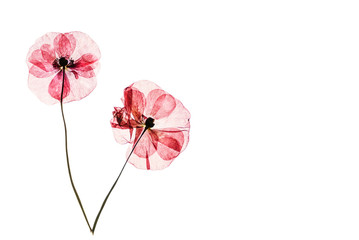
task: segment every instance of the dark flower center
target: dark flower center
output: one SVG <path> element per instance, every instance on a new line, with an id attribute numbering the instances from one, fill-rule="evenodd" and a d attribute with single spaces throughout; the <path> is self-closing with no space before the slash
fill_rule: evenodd
<path id="1" fill-rule="evenodd" d="M 65 57 L 61 57 L 59 60 L 59 65 L 63 67 L 67 66 L 68 65 L 68 61 Z"/>
<path id="2" fill-rule="evenodd" d="M 147 129 L 152 128 L 155 124 L 154 123 L 154 119 L 150 117 L 146 119 L 145 124 L 145 128 Z"/>

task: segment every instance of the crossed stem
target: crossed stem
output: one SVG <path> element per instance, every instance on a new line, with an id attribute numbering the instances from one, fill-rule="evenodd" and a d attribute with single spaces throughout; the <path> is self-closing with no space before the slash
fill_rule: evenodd
<path id="1" fill-rule="evenodd" d="M 112 191 L 116 185 L 127 163 L 133 152 L 139 141 L 147 129 L 148 128 L 144 128 L 144 129 L 136 142 L 133 147 L 122 168 L 117 178 L 111 188 L 104 200 L 100 209 L 94 222 L 92 230 L 92 234 L 94 234 L 97 224 L 98 221 L 102 211 Z"/>
<path id="2" fill-rule="evenodd" d="M 79 196 L 73 181 L 70 166 L 68 153 L 67 134 L 67 130 L 66 123 L 64 115 L 63 106 L 63 94 L 64 90 L 65 74 L 65 67 L 63 67 L 62 72 L 63 72 L 63 76 L 61 94 L 60 103 L 63 122 L 64 126 L 65 136 L 65 145 L 67 164 L 68 171 L 71 184 L 76 197 L 81 209 L 89 229 L 92 234 L 94 234 L 97 224 L 98 221 L 104 207 L 112 191 L 116 185 L 127 163 L 139 141 L 148 128 L 149 127 L 145 127 L 138 139 L 135 143 L 121 170 L 119 174 L 107 195 L 105 198 L 97 215 L 92 228 L 91 227 Z"/>

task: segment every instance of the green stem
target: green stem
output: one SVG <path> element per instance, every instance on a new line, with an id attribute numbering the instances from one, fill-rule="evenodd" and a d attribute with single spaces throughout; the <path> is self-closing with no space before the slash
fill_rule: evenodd
<path id="1" fill-rule="evenodd" d="M 83 207 L 79 196 L 76 189 L 73 181 L 71 172 L 70 167 L 68 152 L 67 135 L 67 130 L 66 123 L 63 110 L 63 95 L 65 76 L 65 71 L 63 68 L 63 77 L 62 86 L 60 103 L 62 116 L 64 126 L 65 136 L 65 145 L 67 164 L 68 172 L 70 179 L 71 184 L 74 192 L 76 196 L 78 202 L 81 208 L 83 214 L 85 218 L 87 224 L 91 232 L 92 232 L 92 229 L 87 218 L 85 211 Z"/>
<path id="2" fill-rule="evenodd" d="M 98 221 L 102 211 L 112 191 L 116 185 L 127 163 L 133 152 L 139 141 L 147 129 L 148 128 L 144 128 L 144 129 L 136 142 L 133 147 L 129 155 L 118 176 L 116 180 L 112 186 L 106 197 L 103 202 L 95 220 L 93 226 L 92 230 L 92 234 L 94 234 L 97 224 Z"/>

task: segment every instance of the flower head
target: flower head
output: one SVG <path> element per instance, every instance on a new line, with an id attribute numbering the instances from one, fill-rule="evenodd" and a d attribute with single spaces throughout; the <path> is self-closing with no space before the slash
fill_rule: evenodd
<path id="1" fill-rule="evenodd" d="M 40 100 L 48 104 L 54 104 L 61 100 L 61 92 L 64 103 L 82 99 L 92 92 L 96 85 L 96 76 L 99 66 L 100 52 L 96 44 L 87 34 L 80 32 L 58 33 L 54 32 L 50 32 L 39 38 L 36 42 L 30 49 L 27 56 L 27 64 L 29 68 L 29 74 L 28 83 L 29 87 Z"/>
<path id="2" fill-rule="evenodd" d="M 122 144 L 127 143 L 132 143 L 127 152 L 128 155 L 143 131 L 146 130 L 142 137 L 135 148 L 133 154 L 128 161 L 138 168 L 156 170 L 168 167 L 172 162 L 186 147 L 189 141 L 190 119 L 190 114 L 180 101 L 175 98 L 150 81 L 139 81 L 127 87 L 124 91 L 124 107 L 115 107 L 111 123 L 116 141 Z"/>

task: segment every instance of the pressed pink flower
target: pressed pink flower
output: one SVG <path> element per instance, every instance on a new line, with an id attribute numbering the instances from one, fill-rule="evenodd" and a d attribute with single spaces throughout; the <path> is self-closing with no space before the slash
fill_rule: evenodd
<path id="1" fill-rule="evenodd" d="M 63 108 L 63 103 L 79 100 L 91 93 L 96 86 L 96 74 L 99 66 L 100 52 L 94 41 L 87 35 L 81 32 L 59 33 L 52 32 L 46 34 L 37 40 L 35 44 L 30 49 L 27 56 L 27 64 L 29 68 L 28 86 L 40 100 L 48 104 L 60 103 L 65 135 L 65 147 L 68 172 L 71 184 L 76 197 L 90 231 L 93 232 L 92 228 L 89 222 L 81 201 L 73 181 L 70 167 L 67 140 L 67 128 Z"/>
<path id="2" fill-rule="evenodd" d="M 115 107 L 111 124 L 116 141 L 121 144 L 130 143 L 125 163 L 102 204 L 92 227 L 92 233 L 94 233 L 101 214 L 111 193 L 115 187 L 128 161 L 139 169 L 158 170 L 168 167 L 173 161 L 186 147 L 189 141 L 190 119 L 190 114 L 180 101 L 176 99 L 152 82 L 148 81 L 137 81 L 124 90 L 124 107 Z"/>
<path id="3" fill-rule="evenodd" d="M 127 143 L 132 143 L 127 152 L 127 157 L 144 130 L 146 130 L 134 149 L 133 154 L 128 161 L 138 168 L 156 170 L 168 167 L 172 162 L 186 147 L 189 141 L 190 119 L 190 114 L 180 101 L 175 98 L 150 81 L 139 81 L 124 89 L 124 108 L 115 107 L 111 123 L 116 141 L 122 144 Z"/>
<path id="4" fill-rule="evenodd" d="M 28 83 L 29 87 L 40 100 L 48 104 L 54 104 L 61 101 L 61 95 L 64 103 L 82 99 L 92 92 L 96 85 L 96 74 L 99 68 L 100 52 L 96 44 L 87 34 L 76 31 L 77 32 L 62 33 L 50 32 L 39 38 L 36 42 L 30 49 L 27 56 L 27 64 L 29 68 L 29 74 Z"/>

